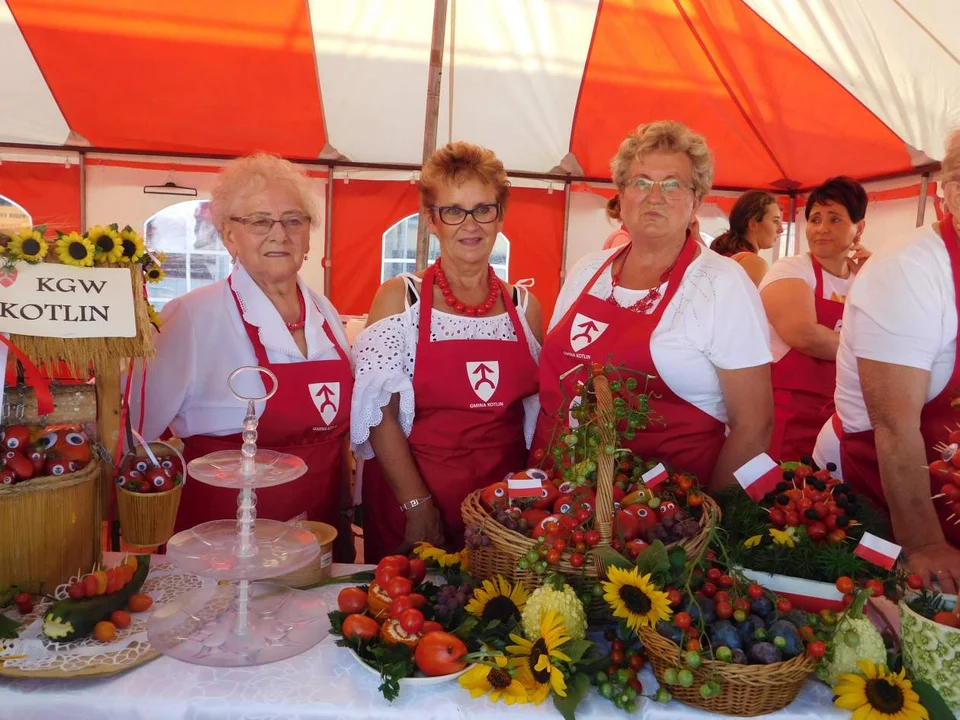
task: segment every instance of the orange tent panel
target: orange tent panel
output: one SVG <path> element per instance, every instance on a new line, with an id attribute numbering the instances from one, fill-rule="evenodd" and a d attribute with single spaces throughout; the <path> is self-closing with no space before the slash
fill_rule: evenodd
<path id="1" fill-rule="evenodd" d="M 59 163 L 39 163 L 5 162 L 0 165 L 0 194 L 21 206 L 31 217 L 34 225 L 47 225 L 47 236 L 52 237 L 55 230 L 71 232 L 80 230 L 81 199 L 79 166 L 75 163 L 67 167 Z"/>

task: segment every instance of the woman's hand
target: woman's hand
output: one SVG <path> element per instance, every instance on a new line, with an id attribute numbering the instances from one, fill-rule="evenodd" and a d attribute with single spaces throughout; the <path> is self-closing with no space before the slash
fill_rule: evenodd
<path id="1" fill-rule="evenodd" d="M 409 550 L 415 543 L 424 541 L 436 546 L 441 546 L 444 541 L 444 537 L 441 519 L 438 509 L 430 499 L 405 512 L 406 523 L 405 528 L 404 549 Z"/>
<path id="2" fill-rule="evenodd" d="M 853 273 L 857 273 L 866 261 L 873 253 L 863 246 L 858 239 L 852 247 L 850 256 L 845 259 L 847 263 Z"/>
<path id="3" fill-rule="evenodd" d="M 911 571 L 920 575 L 923 579 L 925 586 L 930 587 L 933 581 L 937 581 L 943 593 L 955 595 L 960 584 L 960 550 L 947 543 L 937 543 L 918 548 L 908 553 L 906 559 Z"/>

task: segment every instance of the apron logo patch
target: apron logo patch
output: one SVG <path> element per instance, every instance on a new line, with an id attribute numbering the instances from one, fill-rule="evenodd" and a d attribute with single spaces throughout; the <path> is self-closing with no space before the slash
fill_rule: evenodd
<path id="1" fill-rule="evenodd" d="M 596 341 L 604 332 L 608 328 L 608 323 L 601 322 L 579 313 L 577 313 L 573 320 L 570 330 L 570 344 L 573 351 L 578 352 Z"/>
<path id="2" fill-rule="evenodd" d="M 322 383 L 312 383 L 307 386 L 312 400 L 316 407 L 324 423 L 328 425 L 334 420 L 338 412 L 340 404 L 340 382 L 335 382 Z"/>
<path id="3" fill-rule="evenodd" d="M 466 369 L 469 383 L 474 392 L 482 401 L 487 402 L 495 392 L 499 382 L 499 361 L 482 361 L 480 362 L 466 362 Z"/>

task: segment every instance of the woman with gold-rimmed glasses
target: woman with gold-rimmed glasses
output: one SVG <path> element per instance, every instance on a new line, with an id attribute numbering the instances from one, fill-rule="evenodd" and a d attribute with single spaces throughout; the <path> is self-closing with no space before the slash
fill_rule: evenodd
<path id="1" fill-rule="evenodd" d="M 235 266 L 228 279 L 196 289 L 167 303 L 161 314 L 162 329 L 157 339 L 157 356 L 148 369 L 145 388 L 144 436 L 159 437 L 167 427 L 184 440 L 186 460 L 219 450 L 239 448 L 245 405 L 233 398 L 226 379 L 239 366 L 259 365 L 272 371 L 278 379 L 278 391 L 267 403 L 258 402 L 258 447 L 299 455 L 309 467 L 307 474 L 291 483 L 258 491 L 257 517 L 287 521 L 300 516 L 338 526 L 343 543 L 341 557 L 350 558 L 348 467 L 346 463 L 352 376 L 349 346 L 336 310 L 322 295 L 312 292 L 298 274 L 308 252 L 315 204 L 308 179 L 290 163 L 274 156 L 261 154 L 232 161 L 221 173 L 211 198 L 212 219 Z M 177 521 L 178 531 L 208 520 L 235 518 L 237 492 L 189 481 L 184 489 Z M 249 372 L 236 377 L 237 390 L 249 397 L 263 396 L 272 381 Z M 135 389 L 131 396 L 136 404 L 141 394 Z"/>
<path id="2" fill-rule="evenodd" d="M 357 374 L 352 413 L 352 441 L 366 461 L 363 468 L 364 560 L 372 563 L 406 545 L 423 540 L 460 550 L 464 541 L 460 505 L 468 493 L 523 467 L 536 415 L 536 377 L 541 323 L 539 302 L 529 292 L 509 286 L 498 278 L 489 263 L 507 204 L 509 187 L 503 165 L 490 150 L 460 141 L 438 149 L 422 168 L 420 185 L 425 221 L 440 243 L 440 258 L 424 272 L 400 275 L 384 283 L 374 299 L 366 328 L 353 345 Z"/>

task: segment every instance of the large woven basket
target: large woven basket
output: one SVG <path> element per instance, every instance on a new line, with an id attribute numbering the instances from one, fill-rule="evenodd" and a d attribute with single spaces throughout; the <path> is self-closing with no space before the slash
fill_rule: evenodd
<path id="1" fill-rule="evenodd" d="M 514 582 L 522 582 L 528 590 L 540 586 L 542 577 L 533 571 L 519 569 L 516 562 L 530 550 L 538 546 L 537 541 L 504 526 L 485 510 L 480 501 L 481 489 L 468 494 L 461 507 L 461 514 L 465 525 L 475 524 L 492 541 L 486 546 L 469 549 L 471 573 L 480 580 L 500 575 Z M 600 545 L 610 547 L 613 537 L 613 502 L 614 456 L 601 453 L 597 460 L 597 479 L 594 528 L 600 533 Z M 708 540 L 709 530 L 718 524 L 721 510 L 714 500 L 704 495 L 700 520 L 700 532 L 696 535 L 679 541 L 667 547 L 684 547 L 689 555 L 698 554 Z M 578 569 L 569 564 L 568 555 L 561 558 L 555 569 L 572 579 L 605 580 L 605 570 L 598 558 Z M 613 417 L 613 403 L 608 381 L 605 377 L 599 376 L 592 379 L 597 401 L 597 415 Z M 602 445 L 614 443 L 614 431 L 601 421 Z M 597 604 L 599 610 L 603 603 L 601 599 Z"/>
<path id="2" fill-rule="evenodd" d="M 99 559 L 100 502 L 98 492 L 102 464 L 95 458 L 80 470 L 66 475 L 37 477 L 17 484 L 0 486 L 0 588 L 12 585 L 29 586 L 43 582 L 43 591 L 49 593 L 76 573 L 89 571 Z"/>
<path id="3" fill-rule="evenodd" d="M 136 493 L 117 486 L 117 504 L 121 530 L 124 541 L 132 545 L 141 546 L 155 546 L 165 544 L 173 534 L 183 487 L 182 483 L 168 491 L 157 493 Z M 156 441 L 149 444 L 151 450 L 158 459 L 167 456 L 174 455 L 178 457 L 184 470 L 184 484 L 186 480 L 186 463 L 178 447 L 171 443 Z M 141 446 L 137 451 L 137 457 L 147 457 L 146 453 Z"/>
<path id="4" fill-rule="evenodd" d="M 690 689 L 679 685 L 665 685 L 663 677 L 667 669 L 681 667 L 681 647 L 651 628 L 643 628 L 638 631 L 659 683 L 668 689 L 674 698 L 685 704 L 716 714 L 739 716 L 756 716 L 775 712 L 789 705 L 797 696 L 808 677 L 816 669 L 816 661 L 804 653 L 784 662 L 765 665 L 744 665 L 727 662 L 704 660 L 699 668 L 691 669 L 696 680 Z M 721 694 L 705 699 L 701 695 L 698 686 L 716 678 L 722 688 Z"/>

